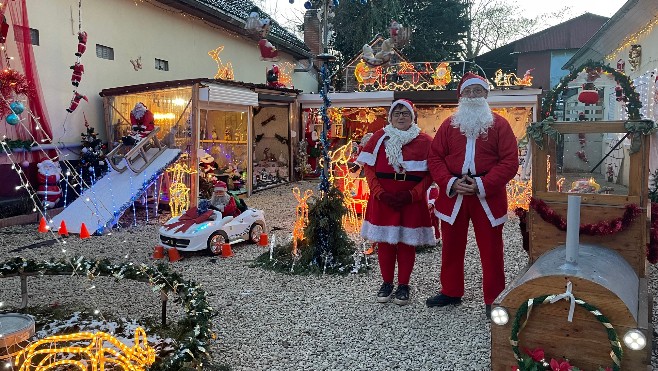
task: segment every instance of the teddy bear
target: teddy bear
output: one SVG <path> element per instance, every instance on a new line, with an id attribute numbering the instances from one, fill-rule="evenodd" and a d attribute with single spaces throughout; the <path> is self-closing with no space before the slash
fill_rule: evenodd
<path id="1" fill-rule="evenodd" d="M 36 193 L 42 202 L 45 208 L 53 208 L 61 198 L 62 191 L 59 185 L 61 177 L 61 168 L 59 164 L 48 159 L 37 164 L 38 172 L 37 177 L 38 185 Z"/>
<path id="2" fill-rule="evenodd" d="M 362 57 L 365 62 L 372 67 L 381 66 L 389 62 L 394 53 L 394 42 L 392 38 L 388 38 L 383 41 L 381 45 L 381 50 L 375 54 L 373 54 L 373 48 L 368 44 L 364 44 L 362 51 Z"/>

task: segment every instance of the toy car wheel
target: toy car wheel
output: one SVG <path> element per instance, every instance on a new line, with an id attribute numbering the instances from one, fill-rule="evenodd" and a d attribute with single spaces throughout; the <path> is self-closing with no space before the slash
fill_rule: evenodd
<path id="1" fill-rule="evenodd" d="M 207 243 L 207 247 L 210 252 L 215 255 L 220 255 L 222 252 L 222 245 L 229 242 L 227 234 L 223 231 L 217 231 L 212 233 L 209 238 Z"/>
<path id="2" fill-rule="evenodd" d="M 252 243 L 258 243 L 260 239 L 261 234 L 265 231 L 262 225 L 258 223 L 254 223 L 251 227 L 249 233 L 249 238 Z"/>

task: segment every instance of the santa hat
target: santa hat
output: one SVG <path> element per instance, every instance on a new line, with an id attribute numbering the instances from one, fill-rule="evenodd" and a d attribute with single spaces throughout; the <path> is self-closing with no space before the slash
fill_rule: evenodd
<path id="1" fill-rule="evenodd" d="M 414 105 L 411 101 L 404 99 L 398 99 L 391 104 L 388 115 L 388 116 L 390 122 L 393 111 L 398 105 L 402 105 L 408 109 L 411 113 L 412 122 L 415 122 L 416 120 L 417 115 L 416 110 Z"/>
<path id="2" fill-rule="evenodd" d="M 214 191 L 227 191 L 227 187 L 226 183 L 220 180 L 219 180 L 214 183 Z"/>
<path id="3" fill-rule="evenodd" d="M 467 72 L 462 78 L 458 86 L 458 94 L 460 97 L 464 88 L 474 85 L 478 85 L 482 86 L 485 90 L 489 91 L 489 85 L 485 78 L 476 74 L 469 72 Z"/>

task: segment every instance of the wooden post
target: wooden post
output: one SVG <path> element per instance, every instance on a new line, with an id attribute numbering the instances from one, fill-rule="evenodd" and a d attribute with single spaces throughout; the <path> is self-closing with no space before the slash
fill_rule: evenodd
<path id="1" fill-rule="evenodd" d="M 162 305 L 162 326 L 166 326 L 166 309 L 168 297 L 168 296 L 166 292 L 167 291 L 161 290 L 160 297 Z"/>
<path id="2" fill-rule="evenodd" d="M 28 300 L 27 277 L 27 275 L 22 273 L 20 274 L 21 290 L 21 304 L 20 308 L 23 309 L 27 308 Z"/>

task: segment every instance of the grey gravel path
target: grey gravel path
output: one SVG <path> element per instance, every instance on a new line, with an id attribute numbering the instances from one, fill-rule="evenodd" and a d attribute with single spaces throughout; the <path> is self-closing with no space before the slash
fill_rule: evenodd
<path id="1" fill-rule="evenodd" d="M 215 322 L 217 337 L 211 348 L 215 363 L 230 366 L 232 371 L 261 370 L 488 370 L 490 354 L 490 328 L 484 314 L 479 258 L 476 246 L 471 241 L 467 253 L 466 293 L 463 306 L 441 309 L 425 307 L 424 300 L 438 291 L 440 250 L 418 254 L 411 282 L 412 302 L 401 308 L 393 304 L 379 304 L 373 299 L 381 281 L 375 255 L 369 258 L 373 268 L 369 273 L 341 277 L 291 276 L 249 267 L 251 261 L 267 249 L 243 243 L 233 247 L 234 258 L 224 259 L 200 255 L 188 257 L 170 265 L 188 279 L 200 282 L 210 295 L 210 303 L 220 313 Z M 152 264 L 151 252 L 158 239 L 158 222 L 151 213 L 150 223 L 139 218 L 137 227 L 122 227 L 111 234 L 83 240 L 71 236 L 65 245 L 48 243 L 52 236 L 37 234 L 35 225 L 0 228 L 0 256 L 7 258 L 15 256 L 38 259 L 59 258 L 73 255 Z M 30 278 L 29 285 L 30 301 L 48 304 L 83 301 L 102 310 L 133 318 L 159 314 L 158 295 L 144 285 L 125 280 L 97 279 L 93 291 L 85 278 Z M 258 193 L 247 200 L 248 205 L 265 210 L 268 228 L 275 227 L 278 240 L 286 239 L 290 235 L 296 202 L 291 192 L 292 187 L 313 188 L 318 183 L 298 182 Z M 516 219 L 505 224 L 506 264 L 507 281 L 512 280 L 529 259 L 522 249 Z M 15 277 L 0 281 L 0 301 L 9 306 L 20 304 L 20 285 Z M 655 281 L 656 268 L 651 266 L 650 293 L 656 298 L 658 285 Z M 179 318 L 182 310 L 172 303 L 169 307 L 169 318 Z M 658 370 L 658 359 L 654 348 L 653 367 Z M 132 216 L 130 209 L 124 220 L 130 223 Z M 654 324 L 658 307 L 654 305 Z"/>

